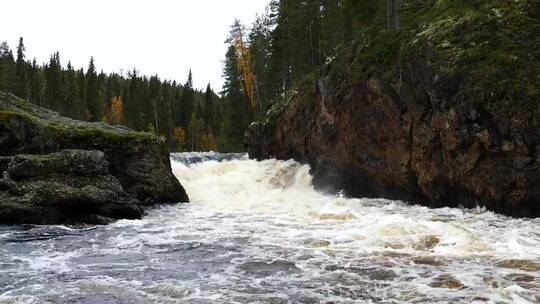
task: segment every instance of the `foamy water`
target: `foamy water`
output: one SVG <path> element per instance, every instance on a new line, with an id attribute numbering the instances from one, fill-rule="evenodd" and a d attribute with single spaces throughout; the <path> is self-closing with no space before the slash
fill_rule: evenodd
<path id="1" fill-rule="evenodd" d="M 190 204 L 162 207 L 151 211 L 143 220 L 118 222 L 106 227 L 69 228 L 61 226 L 0 228 L 0 303 L 536 303 L 540 302 L 540 219 L 513 219 L 482 210 L 432 209 L 381 199 L 349 199 L 339 195 L 321 194 L 313 189 L 308 167 L 295 162 L 270 160 L 259 162 L 232 155 L 198 154 L 173 155 L 173 171 L 182 182 L 192 200 Z M 212 159 L 227 159 L 221 163 Z"/>

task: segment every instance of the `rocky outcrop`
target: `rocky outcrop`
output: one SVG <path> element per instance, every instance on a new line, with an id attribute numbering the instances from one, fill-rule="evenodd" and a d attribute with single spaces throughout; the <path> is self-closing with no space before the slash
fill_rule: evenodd
<path id="1" fill-rule="evenodd" d="M 519 34 L 501 31 L 497 34 L 517 43 L 504 54 L 512 60 L 513 69 L 497 61 L 504 57 L 490 58 L 502 45 L 489 42 L 482 44 L 495 48 L 492 53 L 483 53 L 484 57 L 464 58 L 470 54 L 479 54 L 484 51 L 474 39 L 486 39 L 486 33 L 474 31 L 497 29 L 486 27 L 466 27 L 465 24 L 480 24 L 479 20 L 460 20 L 459 9 L 455 14 L 417 29 L 410 27 L 403 35 L 384 42 L 390 46 L 397 44 L 402 52 L 379 61 L 371 59 L 380 55 L 375 40 L 364 45 L 357 43 L 352 51 L 328 66 L 319 83 L 301 88 L 274 105 L 264 120 L 253 124 L 245 137 L 251 158 L 268 158 L 292 159 L 311 164 L 315 186 L 330 191 L 344 190 L 348 195 L 359 197 L 383 197 L 438 207 L 444 206 L 485 207 L 496 212 L 519 217 L 540 217 L 540 109 L 539 96 L 540 80 L 534 72 L 539 70 L 538 40 L 527 40 Z M 531 22 L 527 29 L 538 28 L 538 21 L 526 19 Z M 509 18 L 504 26 L 520 24 Z M 473 18 L 488 18 L 489 14 L 479 14 Z M 435 28 L 448 20 L 456 23 L 444 23 L 445 28 Z M 515 19 L 523 21 L 526 11 Z M 528 46 L 527 53 L 516 55 Z M 517 13 L 518 7 L 513 7 L 511 12 Z M 451 45 L 455 43 L 463 41 L 463 45 Z M 435 38 L 445 43 L 436 44 Z M 385 54 L 393 52 L 383 49 Z"/>
<path id="2" fill-rule="evenodd" d="M 349 195 L 360 197 L 382 197 L 424 204 L 435 207 L 460 205 L 467 207 L 484 206 L 491 210 L 510 215 L 536 217 L 540 215 L 540 158 L 538 151 L 540 144 L 540 124 L 538 111 L 515 116 L 502 114 L 495 116 L 484 108 L 481 103 L 465 103 L 453 106 L 444 106 L 444 100 L 430 101 L 430 95 L 443 98 L 433 85 L 411 81 L 407 86 L 403 85 L 399 94 L 392 90 L 386 82 L 374 77 L 343 96 L 335 95 L 317 96 L 295 95 L 283 112 L 272 122 L 253 124 L 247 136 L 250 157 L 260 159 L 267 158 L 294 159 L 311 164 L 313 171 L 315 185 L 320 189 L 332 191 L 343 190 Z M 305 105 L 308 99 L 315 99 L 315 106 Z M 419 92 L 417 88 L 425 88 L 429 91 Z"/>
<path id="3" fill-rule="evenodd" d="M 115 218 L 122 218 L 135 219 L 140 218 L 143 212 L 139 202 L 124 191 L 122 186 L 116 178 L 108 173 L 109 164 L 105 159 L 104 152 L 89 150 L 62 150 L 61 152 L 44 155 L 20 155 L 4 158 L 8 164 L 3 171 L 0 181 L 0 222 L 9 224 L 26 223 L 62 223 L 71 222 L 102 223 Z"/>
<path id="4" fill-rule="evenodd" d="M 52 224 L 63 223 L 104 223 L 116 219 L 132 219 L 141 217 L 145 207 L 157 204 L 187 202 L 188 198 L 185 191 L 171 171 L 169 156 L 165 142 L 154 135 L 135 132 L 127 128 L 110 126 L 102 123 L 86 123 L 62 117 L 56 113 L 31 104 L 8 94 L 0 93 L 0 223 L 14 224 L 27 223 Z"/>

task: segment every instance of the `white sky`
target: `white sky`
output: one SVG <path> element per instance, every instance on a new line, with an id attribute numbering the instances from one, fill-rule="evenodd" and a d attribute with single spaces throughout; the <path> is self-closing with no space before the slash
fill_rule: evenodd
<path id="1" fill-rule="evenodd" d="M 2 0 L 0 18 L 0 41 L 7 41 L 12 49 L 16 48 L 20 36 L 24 37 L 27 59 L 35 57 L 39 63 L 46 62 L 52 53 L 58 50 L 64 67 L 70 59 L 75 68 L 87 67 L 90 57 L 93 56 L 98 70 L 102 69 L 106 72 L 115 72 L 132 70 L 135 66 L 142 74 L 149 75 L 157 74 L 163 79 L 177 80 L 182 83 L 186 81 L 189 68 L 193 70 L 195 88 L 203 89 L 210 82 L 215 91 L 220 91 L 222 86 L 222 63 L 226 49 L 224 42 L 235 18 L 242 20 L 244 24 L 249 25 L 254 21 L 255 15 L 263 13 L 270 0 L 71 0 Z"/>

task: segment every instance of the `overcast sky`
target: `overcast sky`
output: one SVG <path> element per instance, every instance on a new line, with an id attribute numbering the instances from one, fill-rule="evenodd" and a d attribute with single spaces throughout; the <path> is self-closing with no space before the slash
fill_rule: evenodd
<path id="1" fill-rule="evenodd" d="M 27 58 L 36 57 L 39 63 L 47 61 L 52 53 L 58 50 L 64 67 L 69 59 L 76 68 L 87 67 L 90 56 L 94 56 L 97 68 L 108 72 L 133 69 L 135 66 L 142 74 L 149 75 L 158 74 L 161 78 L 175 80 L 185 83 L 190 67 L 193 71 L 195 87 L 202 89 L 209 82 L 216 91 L 221 91 L 222 82 L 221 75 L 222 63 L 226 49 L 224 42 L 234 19 L 238 18 L 248 25 L 252 23 L 257 13 L 262 13 L 270 0 L 71 0 L 4 0 L 2 4 L 0 31 L 0 41 L 7 41 L 14 50 L 20 36 L 24 37 Z"/>

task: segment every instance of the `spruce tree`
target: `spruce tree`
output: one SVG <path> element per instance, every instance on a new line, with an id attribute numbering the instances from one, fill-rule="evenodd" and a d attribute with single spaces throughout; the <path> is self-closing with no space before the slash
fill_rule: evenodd
<path id="1" fill-rule="evenodd" d="M 2 59 L 2 73 L 0 76 L 0 83 L 2 90 L 9 92 L 13 92 L 15 88 L 16 79 L 15 68 L 15 62 L 14 57 L 12 51 L 7 43 L 3 42 L 0 46 L 0 56 Z"/>
<path id="2" fill-rule="evenodd" d="M 76 113 L 75 118 L 82 120 L 85 118 L 85 112 L 87 108 L 87 100 L 86 95 L 87 91 L 86 76 L 82 67 L 76 74 L 77 84 L 78 90 L 77 103 L 76 107 L 75 112 Z"/>
<path id="3" fill-rule="evenodd" d="M 85 119 L 89 121 L 97 121 L 99 118 L 99 104 L 98 79 L 95 66 L 93 57 L 91 57 L 86 75 L 86 108 Z"/>
<path id="4" fill-rule="evenodd" d="M 77 104 L 79 103 L 78 98 L 78 92 L 76 74 L 70 62 L 68 62 L 66 69 L 64 73 L 63 81 L 64 85 L 64 100 L 63 114 L 72 117 L 77 117 Z"/>
<path id="5" fill-rule="evenodd" d="M 239 81 L 240 77 L 237 65 L 237 55 L 234 46 L 230 45 L 226 56 L 223 75 L 225 80 L 223 89 L 224 103 L 221 139 L 220 145 L 224 151 L 243 151 L 243 136 L 249 124 L 252 120 L 252 109 L 249 101 L 242 92 L 242 87 Z"/>
<path id="6" fill-rule="evenodd" d="M 61 110 L 63 99 L 63 91 L 62 74 L 60 58 L 59 52 L 55 52 L 50 58 L 49 64 L 44 68 L 45 74 L 45 106 L 53 109 L 59 111 Z"/>
<path id="7" fill-rule="evenodd" d="M 9 47 L 8 43 L 5 41 L 1 43 L 0 44 L 0 91 L 7 91 L 7 82 L 6 84 L 7 79 L 6 75 L 7 65 L 7 56 L 9 52 Z"/>
<path id="8" fill-rule="evenodd" d="M 271 54 L 271 39 L 270 32 L 271 20 L 267 14 L 262 16 L 258 17 L 252 27 L 249 37 L 249 45 L 254 63 L 254 73 L 256 76 L 256 81 L 258 104 L 256 115 L 256 120 L 262 117 L 268 108 L 272 97 L 272 85 L 270 82 L 270 72 L 269 70 Z"/>
<path id="9" fill-rule="evenodd" d="M 215 94 L 211 88 L 210 84 L 208 84 L 205 92 L 204 101 L 204 112 L 203 119 L 208 127 L 213 132 L 215 131 L 214 126 L 216 118 L 215 115 L 215 111 L 214 96 Z"/>
<path id="10" fill-rule="evenodd" d="M 157 75 L 151 77 L 149 83 L 149 96 L 148 105 L 151 107 L 148 109 L 151 113 L 151 123 L 153 124 L 157 134 L 161 134 L 162 130 L 160 126 L 160 119 L 161 115 L 159 114 L 161 111 L 162 98 L 161 93 L 161 84 L 159 79 Z"/>
<path id="11" fill-rule="evenodd" d="M 43 81 L 42 70 L 38 66 L 35 58 L 34 58 L 30 67 L 28 76 L 29 80 L 29 101 L 33 103 L 41 106 L 42 102 L 43 95 L 42 91 Z"/>
<path id="12" fill-rule="evenodd" d="M 192 70 L 189 71 L 188 79 L 183 87 L 182 94 L 179 102 L 178 113 L 177 112 L 178 118 L 178 124 L 186 129 L 190 121 L 191 117 L 191 113 L 193 113 L 194 107 L 194 92 L 193 85 Z"/>
<path id="13" fill-rule="evenodd" d="M 27 89 L 27 75 L 25 57 L 24 53 L 26 49 L 24 45 L 23 39 L 24 38 L 20 37 L 19 42 L 17 49 L 17 57 L 15 67 L 15 71 L 16 79 L 15 86 L 12 92 L 19 97 L 29 99 L 29 93 Z"/>

